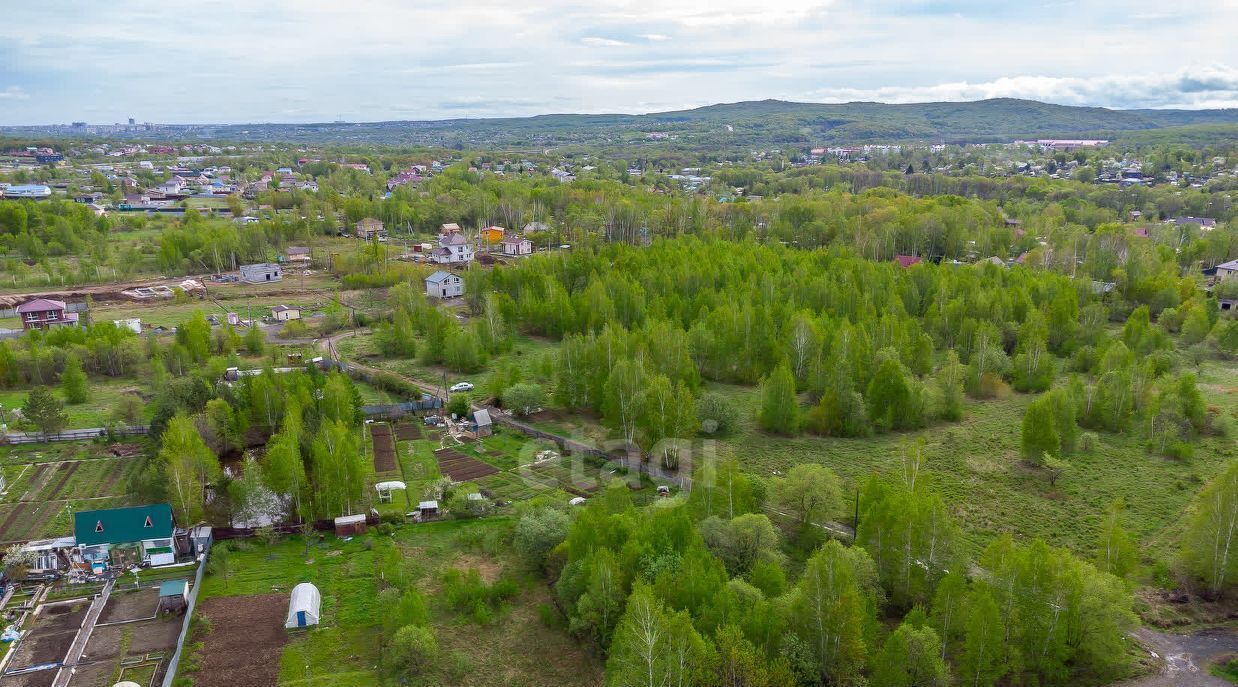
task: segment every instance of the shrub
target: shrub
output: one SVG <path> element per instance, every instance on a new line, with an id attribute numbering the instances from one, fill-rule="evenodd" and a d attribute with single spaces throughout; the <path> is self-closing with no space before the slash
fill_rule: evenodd
<path id="1" fill-rule="evenodd" d="M 543 388 L 538 384 L 520 383 L 512 386 L 505 390 L 502 395 L 503 406 L 522 416 L 526 416 L 538 410 L 545 403 L 545 394 Z"/>
<path id="2" fill-rule="evenodd" d="M 468 415 L 471 407 L 469 394 L 463 393 L 454 393 L 451 396 L 447 406 L 447 411 L 451 414 L 461 417 Z"/>
<path id="3" fill-rule="evenodd" d="M 714 393 L 706 393 L 699 398 L 696 403 L 696 412 L 701 431 L 707 434 L 724 435 L 734 430 L 737 424 L 738 414 L 734 407 L 722 396 Z"/>
<path id="4" fill-rule="evenodd" d="M 509 579 L 501 579 L 492 584 L 487 584 L 481 577 L 477 568 L 471 568 L 466 572 L 451 568 L 443 576 L 443 593 L 450 607 L 457 611 L 469 615 L 477 624 L 488 624 L 493 621 L 495 612 L 501 603 L 515 595 L 518 590 L 516 583 Z"/>
<path id="5" fill-rule="evenodd" d="M 424 627 L 408 624 L 397 631 L 387 649 L 386 657 L 390 665 L 397 669 L 415 674 L 419 673 L 429 664 L 435 660 L 438 654 L 438 643 L 432 631 Z"/>
<path id="6" fill-rule="evenodd" d="M 530 564 L 540 566 L 545 562 L 547 554 L 566 538 L 570 525 L 570 520 L 567 514 L 557 509 L 547 508 L 524 514 L 516 524 L 513 540 L 514 547 Z"/>
<path id="7" fill-rule="evenodd" d="M 1082 453 L 1090 454 L 1094 452 L 1098 443 L 1098 435 L 1094 432 L 1084 432 L 1081 437 L 1079 446 Z"/>
<path id="8" fill-rule="evenodd" d="M 280 337 L 285 339 L 304 338 L 308 335 L 308 327 L 302 320 L 290 320 L 285 323 L 279 333 Z"/>

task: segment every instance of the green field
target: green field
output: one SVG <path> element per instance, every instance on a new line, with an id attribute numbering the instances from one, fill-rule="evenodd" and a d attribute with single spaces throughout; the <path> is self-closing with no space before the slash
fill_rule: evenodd
<path id="1" fill-rule="evenodd" d="M 522 336 L 516 337 L 511 351 L 490 358 L 484 369 L 472 374 L 452 372 L 440 367 L 422 365 L 415 360 L 400 360 L 380 357 L 375 348 L 371 334 L 364 332 L 356 336 L 347 336 L 337 342 L 336 347 L 342 359 L 358 361 L 370 366 L 395 372 L 425 383 L 441 385 L 445 377 L 449 385 L 458 381 L 471 381 L 475 386 L 474 397 L 487 396 L 490 379 L 495 369 L 515 363 L 526 381 L 539 382 L 550 381 L 538 370 L 546 355 L 553 355 L 557 350 L 557 344 L 541 338 Z M 424 340 L 417 336 L 417 346 L 424 346 Z"/>
<path id="2" fill-rule="evenodd" d="M 81 404 L 65 404 L 65 412 L 68 417 L 68 422 L 65 429 L 75 429 L 105 427 L 114 421 L 112 416 L 118 400 L 122 395 L 142 393 L 143 386 L 134 379 L 113 379 L 91 378 L 89 386 L 89 396 L 86 402 Z M 29 389 L 0 391 L 0 407 L 7 409 L 19 408 L 25 403 Z M 65 397 L 59 388 L 55 388 L 55 395 L 63 401 Z M 150 407 L 146 406 L 146 418 L 149 419 Z"/>
<path id="3" fill-rule="evenodd" d="M 1202 441 L 1194 459 L 1185 463 L 1152 455 L 1135 438 L 1100 433 L 1095 451 L 1070 457 L 1070 466 L 1052 489 L 1045 475 L 1023 463 L 1019 453 L 1022 416 L 1031 397 L 1016 394 L 1009 399 L 969 403 L 963 421 L 908 433 L 894 433 L 859 439 L 769 436 L 757 430 L 753 419 L 745 417 L 737 435 L 719 440 L 718 455 L 735 457 L 747 471 L 764 476 L 786 471 L 795 464 L 809 462 L 823 463 L 843 477 L 849 489 L 846 507 L 836 516 L 850 522 L 855 488 L 872 473 L 891 475 L 901 468 L 902 454 L 913 442 L 922 441 L 934 485 L 953 512 L 973 548 L 979 549 L 998 534 L 1009 533 L 1021 538 L 1041 537 L 1053 545 L 1068 547 L 1081 555 L 1092 555 L 1103 508 L 1118 496 L 1126 499 L 1130 523 L 1151 557 L 1169 553 L 1182 511 L 1202 486 L 1235 453 L 1231 438 L 1210 437 Z M 757 396 L 753 389 L 713 386 L 741 407 L 753 407 Z"/>
<path id="4" fill-rule="evenodd" d="M 403 574 L 425 597 L 429 607 L 430 627 L 438 639 L 441 655 L 424 674 L 407 683 L 417 685 L 600 685 L 602 667 L 559 627 L 549 627 L 539 620 L 539 607 L 551 604 L 551 592 L 538 578 L 524 570 L 506 545 L 511 522 L 501 517 L 482 520 L 434 522 L 397 528 L 392 535 L 372 534 L 344 542 L 329 535 L 321 544 L 310 545 L 308 559 L 304 542 L 297 536 L 266 545 L 253 541 L 216 545 L 236 549 L 228 553 L 227 573 L 208 575 L 203 582 L 202 598 L 288 592 L 297 582 L 310 581 L 322 592 L 321 626 L 294 636 L 283 650 L 279 674 L 279 685 L 365 686 L 394 683 L 381 667 L 381 621 L 385 609 L 379 605 L 378 594 L 394 576 Z M 494 625 L 479 626 L 453 612 L 439 596 L 442 573 L 451 568 L 478 568 L 488 580 L 507 575 L 519 581 L 519 592 L 498 615 Z"/>

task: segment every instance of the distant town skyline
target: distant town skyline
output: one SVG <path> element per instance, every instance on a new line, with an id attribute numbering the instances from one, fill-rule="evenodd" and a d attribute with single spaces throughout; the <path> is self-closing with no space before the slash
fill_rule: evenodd
<path id="1" fill-rule="evenodd" d="M 568 113 L 646 113 L 765 98 L 810 102 L 877 101 L 895 103 L 1015 97 L 1062 104 L 1125 108 L 1238 108 L 1238 2 L 1203 0 L 1176 4 L 1135 0 L 1118 5 L 1100 0 L 1035 4 L 976 0 L 880 0 L 853 4 L 835 0 L 796 0 L 683 2 L 550 0 L 517 7 L 497 0 L 430 0 L 426 2 L 285 0 L 262 3 L 191 3 L 176 5 L 145 0 L 95 4 L 53 0 L 7 7 L 0 29 L 0 125 L 151 122 L 169 124 L 421 120 Z"/>

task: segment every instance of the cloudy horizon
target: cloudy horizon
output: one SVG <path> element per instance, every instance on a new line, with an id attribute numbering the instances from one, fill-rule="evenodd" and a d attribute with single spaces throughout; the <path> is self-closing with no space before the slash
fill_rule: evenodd
<path id="1" fill-rule="evenodd" d="M 648 113 L 768 98 L 802 102 L 888 102 L 968 101 L 1004 97 L 1121 109 L 1238 107 L 1238 43 L 1230 34 L 1238 22 L 1238 2 L 1200 0 L 1167 10 L 1163 2 L 1131 0 L 1118 9 L 1101 0 L 1026 5 L 975 0 L 877 0 L 861 4 L 832 0 L 768 0 L 757 7 L 743 0 L 667 3 L 650 0 L 616 0 L 604 4 L 554 0 L 514 8 L 497 0 L 432 0 L 414 5 L 387 0 L 357 0 L 344 4 L 319 0 L 172 5 L 146 0 L 76 6 L 63 0 L 10 7 L 0 28 L 0 125 L 88 122 L 233 123 L 422 120 L 570 113 Z"/>

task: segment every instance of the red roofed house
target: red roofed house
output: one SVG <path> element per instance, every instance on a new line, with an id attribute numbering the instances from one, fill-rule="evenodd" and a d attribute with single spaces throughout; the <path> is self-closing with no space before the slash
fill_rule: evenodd
<path id="1" fill-rule="evenodd" d="M 913 265 L 921 263 L 922 259 L 918 256 L 902 255 L 897 255 L 894 261 L 898 262 L 901 267 L 908 268 Z"/>
<path id="2" fill-rule="evenodd" d="M 78 313 L 66 313 L 66 304 L 61 301 L 40 298 L 23 304 L 17 307 L 16 312 L 22 321 L 24 329 L 47 329 L 57 326 L 76 326 L 78 322 Z"/>

